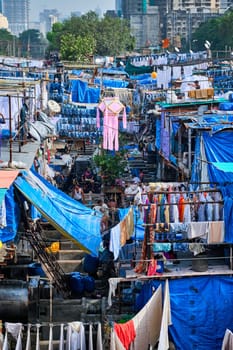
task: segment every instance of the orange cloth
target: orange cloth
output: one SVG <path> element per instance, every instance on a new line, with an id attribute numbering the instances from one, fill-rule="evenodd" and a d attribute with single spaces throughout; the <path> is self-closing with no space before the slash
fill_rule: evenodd
<path id="1" fill-rule="evenodd" d="M 181 194 L 179 201 L 178 207 L 179 213 L 179 221 L 182 222 L 184 221 L 184 217 L 185 203 L 184 197 Z"/>
<path id="2" fill-rule="evenodd" d="M 156 217 L 157 207 L 156 203 L 152 203 L 154 204 L 151 204 L 151 222 L 153 225 L 156 221 Z"/>
<path id="3" fill-rule="evenodd" d="M 126 237 L 128 237 L 127 230 L 127 223 L 126 219 L 123 219 L 120 223 L 120 233 L 121 231 L 120 240 L 120 245 L 123 246 L 125 245 L 128 238 Z"/>
<path id="4" fill-rule="evenodd" d="M 134 340 L 136 336 L 136 333 L 134 324 L 133 320 L 131 320 L 123 324 L 119 324 L 115 323 L 114 326 L 114 330 L 116 333 L 121 342 L 125 348 L 127 350 L 128 350 L 130 345 Z"/>

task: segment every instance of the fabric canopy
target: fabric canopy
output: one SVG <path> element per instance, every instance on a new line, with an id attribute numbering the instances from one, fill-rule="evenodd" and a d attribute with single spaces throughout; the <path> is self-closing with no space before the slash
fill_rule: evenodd
<path id="1" fill-rule="evenodd" d="M 1 170 L 0 173 L 0 203 L 2 202 L 5 197 L 7 190 L 12 184 L 17 176 L 19 172 L 18 170 Z"/>
<path id="2" fill-rule="evenodd" d="M 12 183 L 13 183 L 19 172 L 18 170 L 1 170 L 0 173 L 0 188 L 9 188 Z"/>
<path id="3" fill-rule="evenodd" d="M 52 185 L 37 173 L 32 171 L 25 171 L 15 180 L 15 185 L 19 191 L 23 194 L 30 203 L 34 205 L 41 214 L 60 232 L 75 242 L 82 249 L 97 257 L 99 247 L 101 242 L 100 223 L 101 218 L 94 215 L 94 211 L 73 199 Z"/>

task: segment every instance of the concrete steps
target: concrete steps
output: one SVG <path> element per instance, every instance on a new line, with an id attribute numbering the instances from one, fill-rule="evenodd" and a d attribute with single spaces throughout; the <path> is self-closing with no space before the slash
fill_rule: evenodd
<path id="1" fill-rule="evenodd" d="M 72 249 L 66 250 L 68 249 L 61 249 L 63 250 L 59 250 L 59 253 L 58 251 L 57 256 L 58 260 L 80 260 L 84 257 L 86 253 L 82 250 L 78 249 Z"/>
<path id="2" fill-rule="evenodd" d="M 68 273 L 76 271 L 79 272 L 83 272 L 83 268 L 82 263 L 83 258 L 85 255 L 87 253 L 79 249 L 69 250 L 65 250 L 61 249 L 57 254 L 57 261 L 62 268 L 65 273 Z"/>
<path id="3" fill-rule="evenodd" d="M 57 261 L 61 267 L 65 274 L 66 273 L 77 272 L 84 272 L 83 270 L 82 263 L 82 259 L 76 260 L 78 259 L 72 260 L 68 259 L 70 260 L 57 260 Z"/>

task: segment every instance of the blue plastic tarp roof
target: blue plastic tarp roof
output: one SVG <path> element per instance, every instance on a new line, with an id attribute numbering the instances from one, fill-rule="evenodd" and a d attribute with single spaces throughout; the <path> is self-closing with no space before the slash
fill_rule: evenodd
<path id="1" fill-rule="evenodd" d="M 98 256 L 98 250 L 101 242 L 100 223 L 101 218 L 94 215 L 94 211 L 91 209 L 73 199 L 52 185 L 35 172 L 31 171 L 28 172 L 24 171 L 16 180 L 14 184 L 17 188 L 26 198 L 30 203 L 34 205 L 41 214 L 60 232 L 72 240 L 82 249 L 88 252 L 94 256 Z"/>

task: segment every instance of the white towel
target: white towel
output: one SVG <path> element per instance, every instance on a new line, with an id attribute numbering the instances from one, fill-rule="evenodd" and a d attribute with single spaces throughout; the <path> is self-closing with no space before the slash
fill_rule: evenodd
<path id="1" fill-rule="evenodd" d="M 40 329 L 40 324 L 36 324 L 36 350 L 40 350 L 40 339 L 39 337 L 40 333 L 39 335 Z"/>
<path id="2" fill-rule="evenodd" d="M 85 330 L 82 322 L 72 322 L 68 324 L 68 331 L 69 337 L 67 340 L 68 344 L 68 349 L 71 350 L 75 350 L 77 349 L 82 350 L 86 350 Z"/>
<path id="3" fill-rule="evenodd" d="M 93 333 L 92 324 L 89 324 L 89 350 L 93 350 Z"/>
<path id="4" fill-rule="evenodd" d="M 64 324 L 61 324 L 60 327 L 60 337 L 59 346 L 59 350 L 64 350 Z"/>
<path id="5" fill-rule="evenodd" d="M 232 350 L 233 348 L 233 333 L 228 329 L 226 329 L 225 334 L 224 336 L 222 345 L 221 350 Z"/>
<path id="6" fill-rule="evenodd" d="M 158 350 L 167 350 L 170 348 L 169 347 L 168 326 L 172 324 L 171 317 L 170 297 L 168 280 L 166 278 L 165 287 L 164 298 L 163 311 L 161 328 L 160 333 Z"/>
<path id="7" fill-rule="evenodd" d="M 53 324 L 50 324 L 49 327 L 49 345 L 48 350 L 53 350 Z"/>
<path id="8" fill-rule="evenodd" d="M 101 324 L 99 321 L 97 331 L 97 337 L 96 350 L 103 350 L 102 334 Z"/>
<path id="9" fill-rule="evenodd" d="M 161 325 L 162 315 L 162 289 L 161 284 L 156 290 L 147 303 L 134 317 L 133 320 L 135 328 L 136 334 L 136 338 L 134 339 L 133 348 L 135 350 L 147 350 L 149 345 L 155 346 L 159 338 Z"/>
<path id="10" fill-rule="evenodd" d="M 26 348 L 26 350 L 31 350 L 31 326 L 32 325 L 28 324 L 27 333 Z"/>
<path id="11" fill-rule="evenodd" d="M 112 306 L 112 296 L 115 296 L 115 292 L 118 284 L 122 279 L 123 278 L 109 278 L 109 286 L 108 301 L 108 305 L 111 306 Z"/>
<path id="12" fill-rule="evenodd" d="M 120 236 L 121 238 L 120 224 L 117 224 L 116 226 L 111 229 L 110 234 L 110 239 L 109 248 L 112 253 L 113 251 L 114 256 L 114 260 L 117 260 L 119 255 L 119 252 L 121 248 L 121 241 Z"/>
<path id="13" fill-rule="evenodd" d="M 3 344 L 3 349 L 1 350 L 8 350 L 8 333 L 6 328 L 6 330 Z"/>

